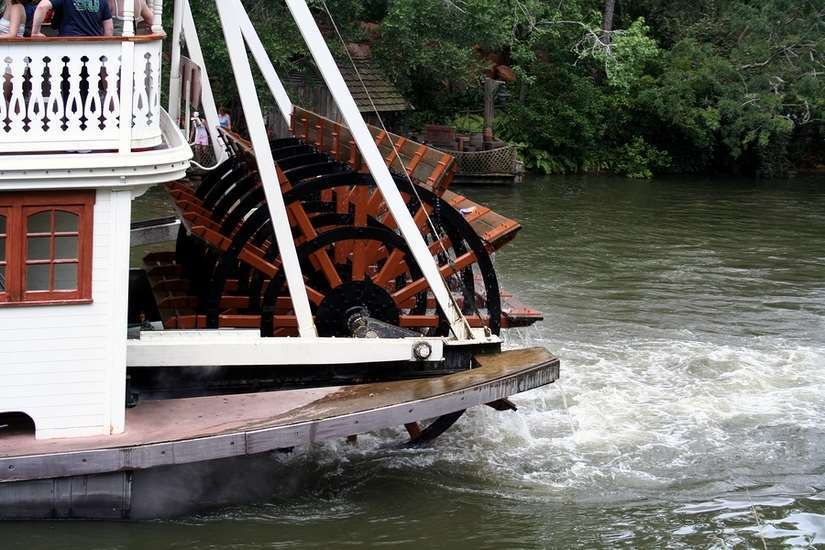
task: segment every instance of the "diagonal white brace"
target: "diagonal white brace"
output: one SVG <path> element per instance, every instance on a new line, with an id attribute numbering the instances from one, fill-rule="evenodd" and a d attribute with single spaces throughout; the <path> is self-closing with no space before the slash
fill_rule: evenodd
<path id="1" fill-rule="evenodd" d="M 218 115 L 206 66 L 190 5 L 189 0 L 178 0 L 183 2 L 182 11 L 183 24 L 182 28 L 185 41 L 190 59 L 201 68 L 201 104 L 206 117 L 210 140 L 217 162 L 223 162 L 228 156 L 217 131 L 218 124 Z"/>
<path id="2" fill-rule="evenodd" d="M 167 112 L 174 122 L 180 127 L 180 109 L 182 84 L 181 71 L 181 43 L 180 41 L 182 29 L 184 22 L 184 5 L 188 5 L 188 0 L 174 0 L 173 15 L 173 22 L 171 40 L 171 50 L 170 75 Z"/>
<path id="3" fill-rule="evenodd" d="M 247 125 L 259 167 L 259 172 L 283 266 L 290 295 L 298 324 L 300 337 L 313 337 L 317 336 L 304 281 L 280 185 L 274 167 L 274 162 L 253 77 L 239 20 L 239 14 L 245 11 L 239 0 L 220 0 L 216 2 Z"/>
<path id="4" fill-rule="evenodd" d="M 238 17 L 241 31 L 249 49 L 253 56 L 270 90 L 288 127 L 293 110 L 292 103 L 261 41 L 246 11 L 244 10 L 239 12 Z"/>
<path id="5" fill-rule="evenodd" d="M 388 207 L 436 299 L 438 304 L 447 317 L 453 333 L 458 339 L 474 339 L 469 324 L 454 300 L 422 235 L 407 207 L 379 150 L 352 96 L 317 24 L 304 0 L 286 0 L 287 5 L 344 119 L 386 202 Z"/>

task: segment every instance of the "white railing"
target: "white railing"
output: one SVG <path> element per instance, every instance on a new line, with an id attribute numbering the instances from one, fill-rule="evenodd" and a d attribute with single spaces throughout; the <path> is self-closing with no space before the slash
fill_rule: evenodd
<path id="1" fill-rule="evenodd" d="M 0 97 L 0 153 L 91 150 L 119 150 L 157 146 L 162 142 L 160 123 L 160 101 L 162 34 L 129 38 L 15 39 L 0 42 L 0 75 L 6 75 L 3 79 L 3 93 Z M 130 126 L 123 127 L 123 121 L 131 121 Z"/>

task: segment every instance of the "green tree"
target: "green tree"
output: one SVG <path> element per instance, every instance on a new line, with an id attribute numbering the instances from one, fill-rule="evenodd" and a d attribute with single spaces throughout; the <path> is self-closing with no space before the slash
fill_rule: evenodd
<path id="1" fill-rule="evenodd" d="M 695 0 L 574 0 L 556 3 L 542 0 L 330 0 L 309 2 L 323 27 L 329 29 L 326 5 L 346 41 L 370 40 L 375 59 L 416 108 L 410 123 L 446 122 L 467 111 L 481 108 L 481 80 L 493 61 L 511 66 L 518 79 L 508 105 L 498 113 L 497 132 L 521 145 L 530 166 L 549 172 L 615 172 L 643 178 L 661 171 L 721 171 L 767 175 L 784 175 L 815 152 L 825 133 L 825 5 L 811 0 Z M 297 69 L 308 54 L 283 2 L 273 0 L 243 0 L 274 63 L 281 73 Z M 192 3 L 218 101 L 229 104 L 236 93 L 225 48 L 217 38 L 221 33 L 212 2 Z M 328 34 L 329 45 L 342 57 L 343 46 L 333 32 Z M 362 32 L 362 21 L 371 21 L 369 33 Z"/>

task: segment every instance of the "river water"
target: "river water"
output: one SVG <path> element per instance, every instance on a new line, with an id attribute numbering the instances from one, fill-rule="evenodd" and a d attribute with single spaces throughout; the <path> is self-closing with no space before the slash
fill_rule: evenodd
<path id="1" fill-rule="evenodd" d="M 548 178 L 531 180 L 516 188 L 463 189 L 469 196 L 523 222 L 524 231 L 495 258 L 502 285 L 547 315 L 543 324 L 509 334 L 510 345 L 544 345 L 562 358 L 562 382 L 515 398 L 519 413 L 474 410 L 431 448 L 397 451 L 381 445 L 398 434 L 382 433 L 361 438 L 357 448 L 335 443 L 272 458 L 282 488 L 263 503 L 226 508 L 175 520 L 134 523 L 37 523 L 0 526 L 0 548 L 50 549 L 215 548 L 252 549 L 380 546 L 425 548 L 674 547 L 753 548 L 825 545 L 825 187 L 821 180 L 747 182 L 680 178 L 639 182 L 605 178 Z"/>

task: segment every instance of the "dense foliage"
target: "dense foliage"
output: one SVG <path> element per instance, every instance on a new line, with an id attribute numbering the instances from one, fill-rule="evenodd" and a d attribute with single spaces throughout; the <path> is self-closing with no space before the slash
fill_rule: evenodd
<path id="1" fill-rule="evenodd" d="M 509 85 L 508 101 L 497 108 L 496 131 L 501 136 L 521 144 L 530 167 L 547 172 L 610 172 L 645 178 L 656 172 L 726 172 L 781 176 L 803 165 L 821 163 L 825 125 L 825 8 L 823 0 L 564 0 L 327 0 L 326 4 L 348 41 L 369 41 L 375 58 L 416 108 L 408 121 L 413 127 L 426 122 L 475 121 L 467 114 L 481 109 L 481 80 L 493 61 L 510 67 L 518 79 Z M 271 0 L 244 0 L 277 67 L 288 71 L 306 52 L 282 2 Z M 208 2 L 195 2 L 196 17 L 212 31 L 220 32 Z M 206 41 L 207 57 L 225 70 L 229 63 L 218 41 Z M 233 93 L 231 80 L 212 73 L 220 97 L 229 102 Z M 320 20 L 327 20 L 322 0 L 310 1 Z M 343 47 L 336 39 L 329 42 L 341 53 Z"/>

